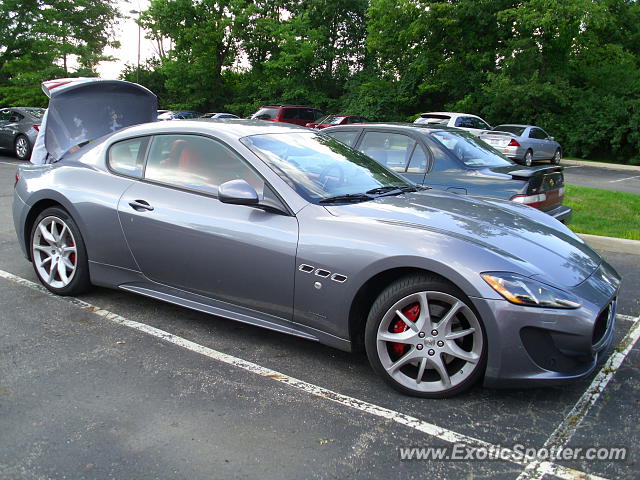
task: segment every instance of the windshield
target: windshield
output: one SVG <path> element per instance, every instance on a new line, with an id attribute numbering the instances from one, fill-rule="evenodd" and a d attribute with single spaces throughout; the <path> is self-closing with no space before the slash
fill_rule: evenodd
<path id="1" fill-rule="evenodd" d="M 440 141 L 444 146 L 466 165 L 472 167 L 491 167 L 512 165 L 514 163 L 501 153 L 477 137 L 469 133 L 462 131 L 437 131 L 432 133 L 433 137 Z"/>
<path id="2" fill-rule="evenodd" d="M 505 132 L 512 133 L 518 136 L 521 136 L 524 131 L 526 127 L 523 127 L 511 125 L 498 125 L 491 130 L 496 131 L 500 131 Z"/>
<path id="3" fill-rule="evenodd" d="M 355 197 L 344 201 L 360 200 L 365 201 L 374 198 L 371 190 L 376 190 L 376 194 L 381 193 L 381 189 L 395 190 L 415 187 L 365 155 L 328 136 L 312 132 L 286 133 L 253 135 L 240 140 L 255 153 L 276 173 L 304 198 L 313 203 L 324 203 L 331 199 L 350 195 Z M 372 195 L 365 198 L 365 194 Z"/>

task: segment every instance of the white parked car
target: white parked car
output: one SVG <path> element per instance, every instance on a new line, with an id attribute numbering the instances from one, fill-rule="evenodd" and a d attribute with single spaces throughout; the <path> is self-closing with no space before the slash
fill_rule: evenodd
<path id="1" fill-rule="evenodd" d="M 413 122 L 419 124 L 421 123 L 446 126 L 459 128 L 468 131 L 477 136 L 487 130 L 491 130 L 492 128 L 487 122 L 480 117 L 471 114 L 450 112 L 426 112 L 428 113 L 423 113 Z"/>

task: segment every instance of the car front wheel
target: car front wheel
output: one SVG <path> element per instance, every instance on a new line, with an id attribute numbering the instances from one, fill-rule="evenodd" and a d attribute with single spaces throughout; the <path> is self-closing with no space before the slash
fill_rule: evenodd
<path id="1" fill-rule="evenodd" d="M 20 160 L 27 160 L 30 156 L 31 150 L 31 146 L 28 138 L 23 135 L 21 135 L 16 138 L 15 143 L 15 153 L 16 157 Z"/>
<path id="2" fill-rule="evenodd" d="M 557 149 L 553 157 L 552 158 L 551 163 L 556 165 L 560 164 L 561 158 L 561 153 L 560 149 Z"/>
<path id="3" fill-rule="evenodd" d="M 446 398 L 460 393 L 471 387 L 482 375 L 486 361 L 486 344 L 483 324 L 470 306 L 470 302 L 462 292 L 437 277 L 428 275 L 417 275 L 398 280 L 383 291 L 373 305 L 367 320 L 365 335 L 366 353 L 373 368 L 392 387 L 406 394 L 430 398 Z"/>
<path id="4" fill-rule="evenodd" d="M 77 295 L 89 289 L 90 285 L 87 254 L 84 242 L 76 223 L 66 211 L 60 208 L 54 207 L 44 210 L 37 218 L 31 233 L 31 256 L 35 272 L 42 284 L 51 291 L 59 295 Z"/>

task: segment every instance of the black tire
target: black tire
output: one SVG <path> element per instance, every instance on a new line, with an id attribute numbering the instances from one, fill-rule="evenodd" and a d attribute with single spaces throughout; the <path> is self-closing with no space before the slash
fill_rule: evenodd
<path id="1" fill-rule="evenodd" d="M 365 329 L 365 349 L 372 368 L 393 388 L 405 394 L 426 398 L 447 398 L 461 393 L 469 389 L 484 375 L 487 353 L 486 333 L 479 315 L 466 295 L 456 287 L 437 276 L 428 274 L 418 274 L 399 279 L 388 286 L 378 297 L 370 309 Z M 425 293 L 425 300 L 432 320 L 438 321 L 431 324 L 427 319 L 421 328 L 425 330 L 415 334 L 425 345 L 403 345 L 407 350 L 394 360 L 390 358 L 392 349 L 396 348 L 397 343 L 379 339 L 379 335 L 396 334 L 386 327 L 393 310 L 402 302 Z M 449 327 L 442 327 L 441 332 L 437 332 L 447 315 L 447 310 L 437 297 L 449 298 L 461 303 L 461 306 L 452 317 Z M 474 361 L 466 361 L 450 354 L 446 350 L 452 342 L 456 342 L 457 351 L 474 356 Z M 384 364 L 404 363 L 401 360 L 414 355 L 420 355 L 421 357 L 396 369 L 394 373 L 390 374 Z M 444 335 L 471 330 L 475 331 L 455 340 L 445 339 Z M 436 360 L 445 368 L 445 375 L 441 374 L 435 366 L 427 363 Z M 465 349 L 464 342 L 473 344 L 470 351 Z M 414 335 L 412 329 L 406 328 L 406 332 L 400 333 Z M 419 325 L 421 319 L 417 318 L 415 325 Z M 415 379 L 411 375 L 412 370 L 416 372 Z M 447 375 L 449 386 L 444 382 Z M 452 330 L 452 325 L 460 329 Z M 416 382 L 419 374 L 421 380 Z"/>
<path id="2" fill-rule="evenodd" d="M 555 153 L 550 162 L 551 164 L 558 165 L 560 164 L 562 156 L 561 152 L 562 151 L 558 148 Z"/>
<path id="3" fill-rule="evenodd" d="M 46 288 L 57 295 L 68 296 L 74 296 L 88 291 L 91 287 L 86 247 L 79 228 L 67 211 L 59 207 L 50 207 L 41 212 L 33 223 L 29 237 L 29 247 L 34 270 L 40 281 Z M 71 249 L 75 248 L 69 260 L 75 266 L 67 284 L 64 283 L 59 273 L 54 272 L 52 280 L 43 277 L 42 269 L 49 268 L 42 265 L 37 266 L 41 259 L 52 255 L 57 248 L 46 239 L 39 228 L 41 224 L 46 226 L 51 221 L 60 226 L 56 229 L 56 233 L 61 232 L 60 238 L 64 236 L 67 240 L 62 239 L 58 242 L 60 252 L 66 247 Z M 63 224 L 70 230 L 70 235 L 63 230 Z M 49 251 L 44 253 L 36 247 L 43 247 Z M 53 260 L 49 260 L 48 265 L 53 264 Z M 57 274 L 59 280 L 54 279 Z M 58 253 L 58 257 L 64 256 Z"/>
<path id="4" fill-rule="evenodd" d="M 527 150 L 523 159 L 523 164 L 526 166 L 532 166 L 533 162 L 533 153 L 531 150 Z"/>
<path id="5" fill-rule="evenodd" d="M 32 147 L 27 137 L 23 135 L 18 135 L 14 142 L 14 148 L 15 156 L 20 160 L 26 160 L 30 159 Z"/>

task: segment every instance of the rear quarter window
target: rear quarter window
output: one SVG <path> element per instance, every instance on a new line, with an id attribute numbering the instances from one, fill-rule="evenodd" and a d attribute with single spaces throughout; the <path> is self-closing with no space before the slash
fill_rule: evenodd
<path id="1" fill-rule="evenodd" d="M 141 137 L 123 141 L 114 144 L 110 147 L 108 155 L 108 166 L 115 172 L 123 175 L 141 178 L 143 173 L 144 165 L 144 158 L 149 139 L 148 137 Z"/>

